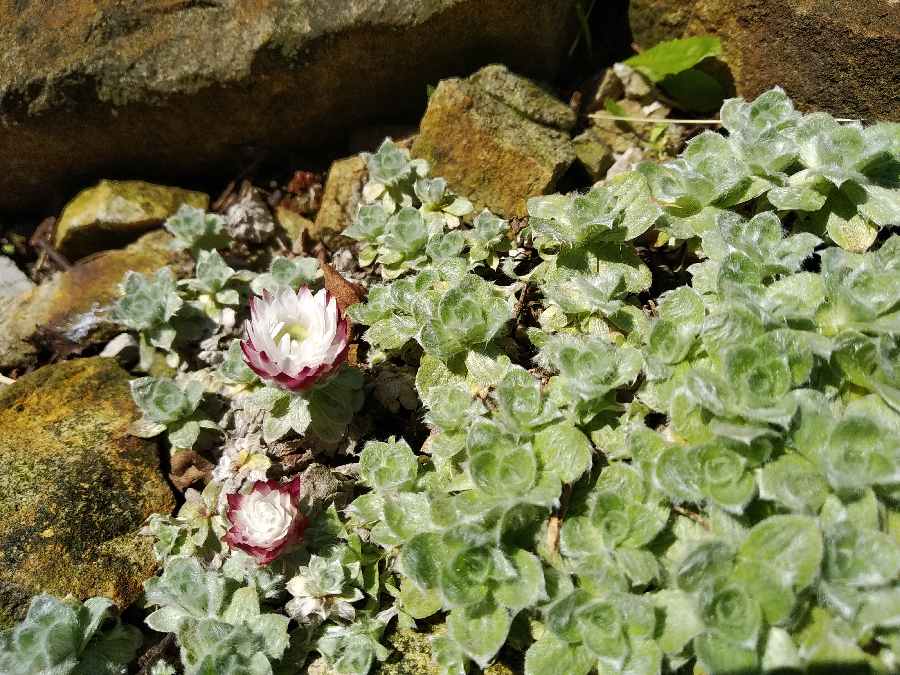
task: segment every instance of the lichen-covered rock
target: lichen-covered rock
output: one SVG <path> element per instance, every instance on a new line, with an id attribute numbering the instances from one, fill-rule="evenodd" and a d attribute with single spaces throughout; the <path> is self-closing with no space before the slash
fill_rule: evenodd
<path id="1" fill-rule="evenodd" d="M 144 519 L 154 512 L 171 512 L 176 502 L 159 469 L 158 449 L 153 442 L 128 435 L 127 428 L 138 415 L 128 387 L 129 375 L 112 360 L 96 357 L 52 364 L 36 371 L 0 390 L 0 517 L 0 626 L 4 627 L 21 618 L 33 593 L 46 592 L 60 596 L 70 593 L 82 599 L 99 594 L 111 598 L 120 606 L 127 606 L 140 595 L 142 582 L 156 571 L 151 541 L 136 534 Z"/>
<path id="2" fill-rule="evenodd" d="M 120 247 L 133 241 L 149 230 L 159 226 L 183 204 L 205 209 L 209 206 L 209 196 L 203 193 L 138 181 L 122 181 L 102 180 L 97 185 L 82 191 L 66 205 L 56 226 L 54 237 L 54 247 L 71 260 L 76 260 L 96 252 Z"/>
<path id="3" fill-rule="evenodd" d="M 559 129 L 539 123 L 533 120 L 563 120 L 562 103 L 538 89 L 534 83 L 509 73 L 499 76 L 495 70 L 488 78 L 478 73 L 466 80 L 450 79 L 440 82 L 430 98 L 427 110 L 412 148 L 412 155 L 429 161 L 432 175 L 443 176 L 455 192 L 466 195 L 478 209 L 486 207 L 497 213 L 508 217 L 525 215 L 525 202 L 529 197 L 552 192 L 558 180 L 574 159 L 570 136 Z"/>
<path id="4" fill-rule="evenodd" d="M 275 219 L 277 223 L 284 231 L 296 248 L 299 247 L 302 238 L 303 232 L 311 232 L 315 227 L 315 222 L 280 203 L 275 209 Z"/>
<path id="5" fill-rule="evenodd" d="M 471 76 L 469 80 L 506 104 L 525 117 L 539 124 L 570 132 L 576 123 L 576 113 L 571 107 L 565 104 L 535 82 L 511 73 L 505 65 L 493 64 L 483 68 Z"/>
<path id="6" fill-rule="evenodd" d="M 325 184 L 320 208 L 316 216 L 315 225 L 308 233 L 311 239 L 324 241 L 329 244 L 350 225 L 354 217 L 362 195 L 362 189 L 367 176 L 366 164 L 358 154 L 350 157 L 337 160 L 331 165 Z"/>
<path id="7" fill-rule="evenodd" d="M 776 85 L 782 86 L 798 107 L 809 110 L 824 110 L 843 117 L 858 117 L 870 120 L 900 120 L 900 12 L 895 4 L 878 0 L 758 0 L 752 3 L 741 0 L 632 0 L 630 4 L 631 25 L 635 41 L 645 48 L 660 41 L 689 35 L 716 34 L 722 39 L 724 56 L 731 69 L 738 94 L 750 99 Z"/>
<path id="8" fill-rule="evenodd" d="M 104 252 L 78 263 L 68 270 L 57 274 L 33 289 L 10 299 L 0 299 L 0 369 L 22 368 L 35 364 L 38 349 L 34 342 L 44 340 L 66 346 L 81 348 L 110 339 L 115 333 L 115 327 L 107 321 L 109 310 L 118 296 L 118 285 L 127 270 L 150 274 L 166 265 L 178 265 L 185 257 L 170 248 L 171 237 L 167 232 L 160 230 L 146 234 L 127 248 Z"/>
<path id="9" fill-rule="evenodd" d="M 202 173 L 231 176 L 253 156 L 294 146 L 309 149 L 346 138 L 348 130 L 365 122 L 413 120 L 425 106 L 425 86 L 449 75 L 499 61 L 535 77 L 551 77 L 562 62 L 577 30 L 572 0 L 316 0 L 219 1 L 21 0 L 0 3 L 0 151 L 5 170 L 0 175 L 0 212 L 47 204 L 48 193 L 64 194 L 74 186 L 105 175 L 137 175 L 175 180 Z"/>

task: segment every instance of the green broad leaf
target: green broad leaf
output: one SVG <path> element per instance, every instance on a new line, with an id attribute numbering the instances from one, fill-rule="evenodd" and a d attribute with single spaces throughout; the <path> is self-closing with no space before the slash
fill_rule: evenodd
<path id="1" fill-rule="evenodd" d="M 630 522 L 629 532 L 622 542 L 625 546 L 640 547 L 649 545 L 665 527 L 668 521 L 671 509 L 663 503 L 648 503 L 646 504 L 629 504 L 626 508 L 627 516 Z"/>
<path id="2" fill-rule="evenodd" d="M 667 76 L 659 82 L 662 89 L 679 103 L 682 108 L 689 111 L 704 113 L 718 110 L 724 99 L 726 92 L 724 87 L 720 81 L 711 75 L 699 69 L 690 68 L 678 73 Z"/>
<path id="3" fill-rule="evenodd" d="M 721 55 L 721 44 L 719 38 L 710 36 L 698 36 L 663 42 L 626 60 L 625 63 L 647 77 L 654 82 L 660 82 L 669 76 L 684 72 L 696 65 L 706 58 Z"/>
<path id="4" fill-rule="evenodd" d="M 702 618 L 707 627 L 728 640 L 740 644 L 755 644 L 762 626 L 762 614 L 759 604 L 745 589 L 738 585 L 731 584 L 707 593 L 702 602 Z"/>
<path id="5" fill-rule="evenodd" d="M 666 589 L 658 592 L 653 596 L 655 604 L 663 610 L 665 616 L 662 632 L 658 639 L 659 645 L 663 652 L 670 655 L 681 653 L 694 637 L 700 634 L 704 629 L 704 624 L 697 612 L 693 601 L 690 596 L 682 591 Z"/>
<path id="6" fill-rule="evenodd" d="M 614 668 L 622 668 L 630 652 L 630 646 L 625 632 L 624 619 L 618 608 L 609 602 L 598 601 L 586 605 L 579 610 L 576 619 L 584 646 L 605 665 Z"/>
<path id="7" fill-rule="evenodd" d="M 452 609 L 447 618 L 448 637 L 458 643 L 465 654 L 484 669 L 503 645 L 509 632 L 511 621 L 508 610 L 488 602 L 474 607 Z"/>
<path id="8" fill-rule="evenodd" d="M 250 384 L 254 382 L 258 379 L 256 375 L 247 365 L 243 358 L 242 351 L 240 345 L 240 340 L 234 339 L 230 344 L 224 360 L 219 368 L 219 373 L 228 381 L 237 384 Z"/>
<path id="9" fill-rule="evenodd" d="M 486 494 L 511 496 L 522 495 L 534 485 L 537 477 L 537 462 L 533 451 L 527 446 L 518 444 L 510 438 L 504 437 L 497 438 L 488 446 L 474 445 L 470 433 L 468 472 L 476 486 Z"/>
<path id="10" fill-rule="evenodd" d="M 498 403 L 506 418 L 512 422 L 514 428 L 529 429 L 540 420 L 543 409 L 542 395 L 539 381 L 523 368 L 515 367 L 509 369 L 497 386 L 497 395 Z"/>
<path id="11" fill-rule="evenodd" d="M 900 189 L 882 187 L 877 185 L 849 183 L 842 188 L 843 193 L 855 204 L 858 212 L 865 219 L 881 227 L 900 224 Z"/>
<path id="12" fill-rule="evenodd" d="M 518 549 L 512 554 L 511 559 L 515 572 L 515 577 L 501 582 L 493 589 L 493 597 L 502 606 L 514 612 L 534 606 L 540 600 L 546 598 L 545 583 L 542 564 L 536 556 L 522 549 Z"/>
<path id="13" fill-rule="evenodd" d="M 380 492 L 384 492 L 407 489 L 413 485 L 418 473 L 418 466 L 416 458 L 408 444 L 402 439 L 398 441 L 392 438 L 387 443 L 372 441 L 367 442 L 360 457 L 360 474 L 363 481 L 372 488 Z"/>
<path id="14" fill-rule="evenodd" d="M 143 638 L 139 630 L 132 626 L 122 624 L 117 621 L 113 626 L 98 634 L 86 645 L 78 663 L 70 675 L 93 675 L 103 673 L 120 673 L 130 663 L 134 660 Z"/>
<path id="15" fill-rule="evenodd" d="M 290 398 L 287 414 L 289 424 L 292 430 L 299 435 L 303 435 L 311 422 L 310 403 L 302 396 L 295 395 Z"/>
<path id="16" fill-rule="evenodd" d="M 385 494 L 383 508 L 384 522 L 401 541 L 406 541 L 418 534 L 431 528 L 430 510 L 427 496 L 422 493 L 400 492 Z"/>
<path id="17" fill-rule="evenodd" d="M 631 654 L 622 671 L 623 675 L 643 675 L 646 673 L 658 674 L 663 672 L 663 654 L 655 639 L 633 640 L 631 646 Z"/>
<path id="18" fill-rule="evenodd" d="M 799 185 L 790 185 L 783 187 L 774 187 L 767 192 L 766 196 L 768 200 L 776 209 L 817 212 L 825 205 L 828 194 L 818 190 L 810 184 L 801 184 Z"/>
<path id="19" fill-rule="evenodd" d="M 448 560 L 444 561 L 440 575 L 440 586 L 446 605 L 456 607 L 473 606 L 483 601 L 487 597 L 489 590 L 488 583 L 493 570 L 494 559 L 491 548 L 484 546 L 467 547 L 464 543 L 462 548 L 452 547 L 453 552 Z"/>
<path id="20" fill-rule="evenodd" d="M 445 635 L 433 635 L 430 643 L 433 663 L 436 665 L 441 675 L 466 675 L 466 657 L 459 644 Z"/>
<path id="21" fill-rule="evenodd" d="M 707 632 L 695 638 L 693 643 L 696 656 L 700 666 L 708 673 L 750 673 L 759 671 L 759 659 L 756 647 L 750 648 L 744 646 L 714 632 Z"/>
<path id="22" fill-rule="evenodd" d="M 878 228 L 859 214 L 856 205 L 840 190 L 833 190 L 829 196 L 824 207 L 814 217 L 814 223 L 818 229 L 826 231 L 833 242 L 846 251 L 860 253 L 869 249 L 877 238 Z"/>
<path id="23" fill-rule="evenodd" d="M 199 422 L 195 420 L 189 420 L 182 422 L 177 422 L 168 426 L 168 437 L 173 449 L 191 449 L 196 442 L 199 436 L 201 429 Z"/>
<path id="24" fill-rule="evenodd" d="M 228 606 L 222 614 L 222 619 L 226 622 L 235 625 L 242 623 L 250 623 L 257 620 L 260 616 L 259 598 L 256 589 L 252 587 L 244 587 L 236 590 L 232 596 Z"/>
<path id="25" fill-rule="evenodd" d="M 676 574 L 677 585 L 683 591 L 690 593 L 700 591 L 731 574 L 734 563 L 734 551 L 727 545 L 720 541 L 712 541 L 699 544 L 690 551 L 679 564 Z"/>
<path id="26" fill-rule="evenodd" d="M 823 557 L 823 545 L 822 536 L 815 519 L 801 515 L 774 515 L 760 522 L 752 528 L 738 552 L 738 557 L 763 567 L 769 576 L 769 583 L 775 582 L 782 588 L 800 591 L 810 586 L 820 573 L 820 567 Z"/>
<path id="27" fill-rule="evenodd" d="M 176 213 L 171 216 L 164 222 L 164 226 L 175 238 L 173 246 L 180 249 L 190 249 L 196 258 L 201 250 L 220 248 L 228 244 L 228 239 L 223 233 L 225 219 L 219 215 L 206 213 L 203 209 L 196 208 L 183 203 Z"/>
<path id="28" fill-rule="evenodd" d="M 900 588 L 895 587 L 875 590 L 869 592 L 856 618 L 856 623 L 866 630 L 870 630 L 874 628 L 896 628 L 900 623 Z"/>
<path id="29" fill-rule="evenodd" d="M 702 478 L 699 467 L 682 447 L 672 446 L 664 450 L 657 458 L 653 470 L 653 479 L 660 490 L 675 502 L 689 502 L 695 500 L 700 493 L 700 486 Z"/>
<path id="30" fill-rule="evenodd" d="M 424 619 L 429 617 L 441 610 L 443 603 L 439 592 L 434 589 L 423 589 L 417 586 L 405 577 L 401 582 L 399 599 L 403 610 L 415 619 Z"/>
<path id="31" fill-rule="evenodd" d="M 563 483 L 573 483 L 590 468 L 592 461 L 592 446 L 586 436 L 573 425 L 567 422 L 561 422 L 545 428 L 536 434 L 534 441 L 534 451 L 539 459 L 544 470 L 554 472 Z"/>
<path id="32" fill-rule="evenodd" d="M 799 647 L 806 663 L 812 666 L 821 666 L 831 669 L 863 665 L 866 659 L 866 653 L 857 645 L 855 636 L 847 623 L 832 615 L 824 608 L 814 607 L 805 627 L 797 636 Z"/>
<path id="33" fill-rule="evenodd" d="M 267 443 L 273 443 L 281 439 L 291 431 L 291 419 L 288 413 L 289 405 L 287 399 L 283 399 L 283 404 L 278 405 L 275 409 L 265 416 L 262 427 L 262 432 L 263 440 Z"/>
<path id="34" fill-rule="evenodd" d="M 900 547 L 890 535 L 875 530 L 858 528 L 849 523 L 841 523 L 828 534 L 827 545 L 826 575 L 830 580 L 857 587 L 871 587 L 889 583 L 900 574 Z"/>
<path id="35" fill-rule="evenodd" d="M 788 510 L 812 515 L 818 513 L 829 493 L 828 485 L 824 478 L 812 463 L 800 455 L 788 454 L 764 466 L 759 473 L 758 478 L 760 498 L 777 502 Z"/>
<path id="36" fill-rule="evenodd" d="M 437 587 L 442 566 L 448 555 L 448 550 L 439 534 L 432 532 L 427 532 L 414 537 L 402 547 L 399 559 L 400 569 L 404 575 L 408 577 L 421 589 L 432 589 Z"/>
<path id="37" fill-rule="evenodd" d="M 744 458 L 737 453 L 719 445 L 708 445 L 697 450 L 701 474 L 701 486 L 703 491 L 710 499 L 723 508 L 734 513 L 741 513 L 756 493 L 756 485 L 752 476 L 746 469 Z"/>
<path id="38" fill-rule="evenodd" d="M 660 566 L 654 553 L 641 549 L 620 547 L 615 550 L 615 559 L 633 586 L 645 586 L 659 577 L 660 573 Z"/>
<path id="39" fill-rule="evenodd" d="M 766 672 L 785 670 L 802 670 L 802 659 L 797 647 L 790 635 L 786 630 L 776 627 L 770 628 L 765 640 L 765 647 L 761 663 L 762 669 Z"/>
<path id="40" fill-rule="evenodd" d="M 234 274 L 235 270 L 228 266 L 218 251 L 203 250 L 199 252 L 195 270 L 196 279 L 202 289 L 208 293 L 215 293 L 221 290 Z"/>
<path id="41" fill-rule="evenodd" d="M 872 418 L 860 416 L 847 416 L 834 427 L 824 447 L 819 450 L 826 478 L 835 489 L 844 491 L 857 492 L 873 484 L 896 482 L 899 467 L 897 463 L 898 447 L 896 441 L 885 435 L 885 430 Z"/>
<path id="42" fill-rule="evenodd" d="M 174 422 L 192 413 L 194 409 L 184 392 L 174 381 L 166 378 L 143 377 L 132 380 L 130 384 L 132 396 L 139 409 L 151 420 L 158 423 L 167 424 Z"/>
<path id="43" fill-rule="evenodd" d="M 568 675 L 587 675 L 595 665 L 596 658 L 585 647 L 578 645 L 571 645 L 550 633 L 546 633 L 531 645 L 525 655 L 525 675 L 557 675 L 561 673 Z"/>
<path id="44" fill-rule="evenodd" d="M 592 597 L 588 592 L 582 589 L 575 590 L 559 598 L 547 609 L 546 618 L 546 628 L 558 637 L 570 643 L 577 643 L 581 641 L 581 631 L 578 621 L 578 612 L 584 607 L 591 603 Z"/>

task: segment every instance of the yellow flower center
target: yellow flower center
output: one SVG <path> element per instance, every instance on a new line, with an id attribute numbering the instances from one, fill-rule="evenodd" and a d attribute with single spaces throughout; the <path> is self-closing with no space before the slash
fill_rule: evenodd
<path id="1" fill-rule="evenodd" d="M 292 322 L 290 323 L 285 323 L 276 334 L 274 339 L 276 343 L 279 343 L 284 336 L 287 335 L 294 341 L 301 342 L 307 338 L 309 334 L 309 332 L 305 326 L 298 322 Z"/>

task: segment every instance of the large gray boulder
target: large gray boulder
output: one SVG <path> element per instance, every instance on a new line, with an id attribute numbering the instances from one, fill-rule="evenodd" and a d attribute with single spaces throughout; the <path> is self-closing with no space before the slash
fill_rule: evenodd
<path id="1" fill-rule="evenodd" d="M 170 181 L 196 176 L 226 175 L 251 158 L 290 147 L 311 148 L 342 139 L 350 127 L 369 121 L 416 117 L 426 105 L 426 86 L 450 75 L 468 74 L 487 62 L 500 61 L 529 76 L 550 77 L 556 72 L 577 30 L 573 12 L 574 0 L 145 0 L 10 0 L 0 6 L 0 212 L 29 208 L 42 209 L 71 195 L 73 187 L 103 177 L 139 176 Z"/>

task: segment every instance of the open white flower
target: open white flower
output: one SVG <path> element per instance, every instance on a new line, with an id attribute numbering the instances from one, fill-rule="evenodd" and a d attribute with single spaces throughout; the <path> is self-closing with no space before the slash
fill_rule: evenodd
<path id="1" fill-rule="evenodd" d="M 273 294 L 266 290 L 262 296 L 251 299 L 251 319 L 245 323 L 246 336 L 241 345 L 246 363 L 262 378 L 273 382 L 284 388 L 292 390 L 306 389 L 341 364 L 346 356 L 348 346 L 349 324 L 338 308 L 335 299 L 323 288 L 314 295 L 307 287 L 302 287 L 296 295 L 291 289 L 282 289 Z"/>
<path id="2" fill-rule="evenodd" d="M 227 514 L 231 527 L 224 538 L 230 547 L 240 549 L 254 556 L 260 564 L 267 564 L 280 555 L 286 548 L 299 541 L 306 526 L 307 520 L 300 511 L 298 500 L 300 485 L 299 478 L 289 483 L 282 484 L 274 480 L 255 483 L 248 494 L 228 494 L 228 509 Z"/>

